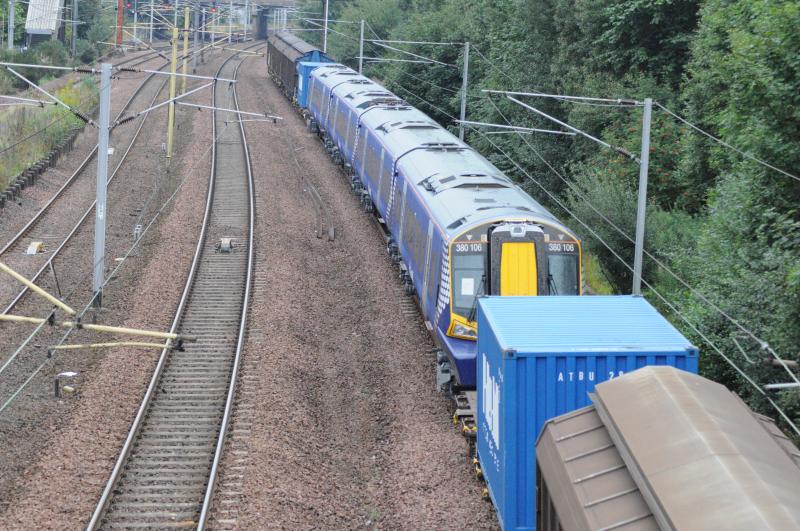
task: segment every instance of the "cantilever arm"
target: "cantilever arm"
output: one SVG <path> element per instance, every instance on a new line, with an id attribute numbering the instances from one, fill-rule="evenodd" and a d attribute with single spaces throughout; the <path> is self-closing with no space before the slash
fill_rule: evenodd
<path id="1" fill-rule="evenodd" d="M 75 315 L 76 311 L 58 298 L 52 295 L 9 267 L 0 261 L 0 270 L 8 274 L 48 301 L 57 306 L 70 315 Z"/>

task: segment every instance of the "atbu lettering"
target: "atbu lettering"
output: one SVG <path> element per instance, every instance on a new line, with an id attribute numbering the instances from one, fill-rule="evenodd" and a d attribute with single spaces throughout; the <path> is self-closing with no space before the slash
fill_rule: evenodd
<path id="1" fill-rule="evenodd" d="M 576 382 L 574 381 L 583 382 L 581 381 L 595 382 L 597 379 L 595 371 L 560 371 L 557 378 L 557 382 Z M 606 379 L 612 379 L 623 375 L 625 372 L 621 370 L 619 371 L 608 371 Z"/>

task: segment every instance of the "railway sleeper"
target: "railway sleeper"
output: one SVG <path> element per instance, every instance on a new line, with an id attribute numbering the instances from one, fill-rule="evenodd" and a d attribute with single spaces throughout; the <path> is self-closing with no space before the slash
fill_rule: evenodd
<path id="1" fill-rule="evenodd" d="M 124 523 L 123 528 L 128 528 L 133 525 L 140 524 L 146 524 L 147 527 L 162 523 L 175 524 L 196 518 L 197 512 L 195 509 L 187 509 L 175 507 L 176 510 L 170 510 L 146 512 L 145 511 L 119 512 L 115 511 L 110 520 L 109 518 L 109 524 L 115 520 L 119 520 Z M 162 504 L 153 504 L 150 508 L 157 509 L 163 506 L 165 510 L 173 506 L 168 503 Z M 136 524 L 130 522 L 127 520 L 136 520 Z"/>

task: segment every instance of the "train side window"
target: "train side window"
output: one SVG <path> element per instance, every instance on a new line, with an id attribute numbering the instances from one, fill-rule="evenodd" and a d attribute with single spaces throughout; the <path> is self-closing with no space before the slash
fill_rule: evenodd
<path id="1" fill-rule="evenodd" d="M 310 85 L 310 102 L 313 102 L 314 105 L 318 110 L 319 106 L 319 95 L 320 91 L 315 78 L 312 78 Z"/>
<path id="2" fill-rule="evenodd" d="M 407 249 L 411 254 L 412 260 L 424 275 L 424 248 L 425 242 L 422 233 L 421 225 L 417 214 L 412 207 L 409 198 L 406 198 L 405 207 L 406 211 L 404 215 L 404 225 L 403 232 Z"/>
<path id="3" fill-rule="evenodd" d="M 335 116 L 335 102 L 331 96 L 330 91 L 326 91 L 324 98 L 327 103 L 325 121 L 326 119 L 325 128 L 332 133 Z"/>
<path id="4" fill-rule="evenodd" d="M 399 213 L 400 218 L 399 221 L 400 232 L 399 237 L 399 241 L 404 242 L 404 231 L 406 208 L 406 191 L 407 183 L 403 178 L 402 186 L 396 186 L 397 190 L 398 198 L 394 200 L 396 204 L 399 200 L 399 209 L 394 210 Z M 401 177 L 398 175 L 393 177 L 393 179 L 397 179 Z"/>
<path id="5" fill-rule="evenodd" d="M 323 111 L 322 110 L 323 100 L 323 88 L 321 82 L 315 80 L 316 96 L 316 107 L 319 112 Z"/>
<path id="6" fill-rule="evenodd" d="M 415 260 L 422 274 L 424 275 L 425 269 L 425 249 L 426 239 L 423 232 L 420 218 L 415 213 L 415 234 L 416 238 L 415 245 Z"/>
<path id="7" fill-rule="evenodd" d="M 366 127 L 362 125 L 363 130 L 364 128 L 362 144 L 363 143 L 361 158 L 361 174 L 363 178 L 366 174 L 366 159 L 368 150 L 369 138 L 369 131 Z"/>
<path id="8" fill-rule="evenodd" d="M 357 148 L 356 139 L 359 135 L 359 128 L 357 122 L 354 120 L 357 120 L 357 115 L 351 116 L 348 140 L 348 150 L 351 154 L 351 163 L 354 164 L 357 154 L 354 150 Z"/>
<path id="9" fill-rule="evenodd" d="M 387 162 L 391 157 L 382 149 L 380 164 L 380 172 L 379 195 L 384 204 L 388 201 L 388 190 L 390 189 L 391 179 L 391 165 Z"/>
<path id="10" fill-rule="evenodd" d="M 341 125 L 340 127 L 341 121 L 341 116 L 340 103 L 338 99 L 334 99 L 332 100 L 335 104 L 333 111 L 332 126 L 333 131 L 340 135 Z"/>
<path id="11" fill-rule="evenodd" d="M 431 303 L 432 307 L 431 314 L 437 303 L 438 295 L 438 290 L 440 278 L 440 271 L 441 255 L 438 253 L 435 254 L 432 252 L 433 240 L 432 236 L 429 245 L 431 248 L 430 257 L 428 266 L 427 279 L 427 298 Z"/>
<path id="12" fill-rule="evenodd" d="M 341 106 L 339 121 L 340 119 L 340 137 L 343 143 L 346 143 L 347 139 L 348 130 L 349 122 L 349 110 L 344 103 L 340 101 L 340 108 Z"/>
<path id="13" fill-rule="evenodd" d="M 358 129 L 356 121 L 356 116 L 352 111 L 348 111 L 348 129 L 347 144 L 348 152 L 354 156 L 353 150 L 355 146 L 355 140 Z"/>
<path id="14" fill-rule="evenodd" d="M 410 201 L 406 198 L 403 216 L 403 225 L 402 229 L 403 237 L 406 248 L 411 254 L 412 260 L 414 255 L 414 234 L 411 226 L 414 218 L 414 214 L 410 204 Z"/>
<path id="15" fill-rule="evenodd" d="M 383 158 L 386 154 L 386 150 L 381 147 L 381 155 L 378 159 L 378 192 L 380 195 L 381 187 L 383 186 L 383 182 L 386 177 L 386 172 L 383 168 Z"/>
<path id="16" fill-rule="evenodd" d="M 377 140 L 374 144 L 369 146 L 367 150 L 366 161 L 366 172 L 369 179 L 375 181 L 378 177 L 378 167 L 377 144 Z"/>
<path id="17" fill-rule="evenodd" d="M 340 110 L 338 114 L 339 126 L 339 135 L 343 143 L 346 141 L 348 118 L 349 113 L 345 104 L 340 100 L 339 104 Z"/>

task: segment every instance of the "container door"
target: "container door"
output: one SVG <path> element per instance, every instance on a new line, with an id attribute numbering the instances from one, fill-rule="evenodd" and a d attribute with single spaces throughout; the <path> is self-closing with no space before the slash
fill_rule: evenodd
<path id="1" fill-rule="evenodd" d="M 535 242 L 503 242 L 501 253 L 500 282 L 500 296 L 537 296 L 537 270 L 535 246 Z"/>

